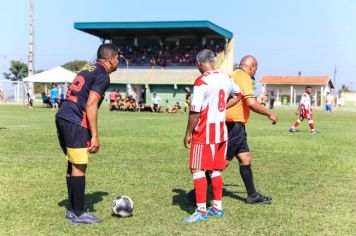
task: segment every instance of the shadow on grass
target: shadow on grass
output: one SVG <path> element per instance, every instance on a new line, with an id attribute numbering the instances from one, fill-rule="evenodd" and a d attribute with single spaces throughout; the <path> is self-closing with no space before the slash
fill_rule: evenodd
<path id="1" fill-rule="evenodd" d="M 85 207 L 87 212 L 95 212 L 94 205 L 99 202 L 102 201 L 104 196 L 108 195 L 108 193 L 107 192 L 99 191 L 97 192 L 85 194 Z M 58 206 L 63 207 L 67 207 L 69 204 L 68 199 L 61 200 L 63 201 L 58 202 Z"/>
<path id="2" fill-rule="evenodd" d="M 194 189 L 189 192 L 184 191 L 186 190 L 180 189 L 172 189 L 172 193 L 173 192 L 177 194 L 173 196 L 172 200 L 172 204 L 175 205 L 179 205 L 180 208 L 185 211 L 189 213 L 193 213 L 195 209 L 195 202 Z M 191 196 L 194 196 L 194 202 L 192 201 Z"/>
<path id="3" fill-rule="evenodd" d="M 172 203 L 174 205 L 179 205 L 181 209 L 189 213 L 193 213 L 196 207 L 195 193 L 194 189 L 193 189 L 188 192 L 184 190 L 180 189 L 174 189 L 171 191 L 177 194 L 173 196 Z M 230 191 L 225 188 L 223 188 L 223 197 L 228 197 L 244 202 L 246 201 L 246 198 L 242 197 L 237 194 L 242 194 L 246 192 L 236 192 Z M 211 206 L 209 205 L 210 201 L 214 198 L 212 198 L 212 193 L 210 185 L 208 188 L 207 195 L 207 207 Z"/>
<path id="4" fill-rule="evenodd" d="M 242 194 L 247 192 L 238 192 L 230 191 L 225 188 L 223 188 L 223 197 L 228 197 L 244 202 L 246 201 L 246 198 L 242 197 L 239 195 L 237 194 Z"/>

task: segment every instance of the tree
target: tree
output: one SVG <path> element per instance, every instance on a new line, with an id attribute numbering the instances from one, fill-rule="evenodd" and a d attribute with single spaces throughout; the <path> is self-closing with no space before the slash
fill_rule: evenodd
<path id="1" fill-rule="evenodd" d="M 348 86 L 344 85 L 342 85 L 338 92 L 338 93 L 345 92 L 351 92 L 351 90 Z"/>
<path id="2" fill-rule="evenodd" d="M 28 76 L 28 69 L 27 64 L 24 63 L 20 61 L 13 60 L 9 63 L 11 63 L 11 65 L 9 69 L 10 73 L 3 73 L 5 79 L 11 80 L 14 81 L 21 80 L 22 82 L 22 79 Z"/>
<path id="3" fill-rule="evenodd" d="M 81 71 L 85 65 L 86 66 L 88 63 L 89 62 L 82 60 L 76 60 L 69 62 L 61 66 L 64 68 L 71 71 L 76 73 L 77 72 Z"/>

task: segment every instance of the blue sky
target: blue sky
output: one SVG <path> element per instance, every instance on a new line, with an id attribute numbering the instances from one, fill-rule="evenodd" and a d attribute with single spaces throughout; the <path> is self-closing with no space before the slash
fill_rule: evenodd
<path id="1" fill-rule="evenodd" d="M 75 59 L 90 60 L 95 56 L 95 52 L 100 42 L 98 38 L 74 29 L 73 22 L 112 21 L 159 21 L 182 20 L 208 20 L 234 33 L 235 41 L 235 59 L 236 63 L 243 55 L 250 54 L 255 55 L 259 63 L 257 79 L 266 74 L 277 75 L 297 75 L 299 70 L 304 75 L 333 75 L 334 65 L 337 65 L 336 83 L 338 88 L 343 84 L 350 87 L 352 82 L 354 91 L 356 87 L 356 1 L 350 0 L 311 0 L 285 1 L 281 0 L 253 1 L 228 0 L 224 1 L 208 0 L 133 0 L 127 1 L 103 0 L 99 1 L 79 0 L 34 0 L 35 16 L 35 70 L 48 69 Z M 2 31 L 0 39 L 0 74 L 8 67 L 10 60 L 21 60 L 27 63 L 28 47 L 28 16 L 29 0 L 13 0 L 11 1 L 2 1 L 0 9 L 0 19 Z"/>

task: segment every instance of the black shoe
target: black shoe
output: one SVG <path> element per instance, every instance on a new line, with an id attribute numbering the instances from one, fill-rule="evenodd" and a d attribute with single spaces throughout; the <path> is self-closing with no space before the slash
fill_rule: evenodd
<path id="1" fill-rule="evenodd" d="M 253 197 L 252 196 L 248 196 L 246 200 L 246 204 L 271 204 L 272 202 L 272 197 L 264 196 L 258 193 L 257 194 L 257 195 Z"/>

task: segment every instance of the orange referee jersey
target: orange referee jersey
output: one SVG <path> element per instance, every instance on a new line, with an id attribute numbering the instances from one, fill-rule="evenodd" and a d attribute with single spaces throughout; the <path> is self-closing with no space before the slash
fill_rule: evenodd
<path id="1" fill-rule="evenodd" d="M 226 117 L 226 121 L 229 122 L 240 122 L 244 124 L 246 124 L 249 118 L 250 114 L 250 110 L 245 100 L 245 99 L 250 98 L 254 98 L 253 85 L 251 77 L 245 72 L 240 69 L 236 69 L 231 75 L 231 77 L 240 88 L 242 90 L 243 96 L 243 97 L 240 102 L 239 102 L 234 106 L 227 110 Z"/>

